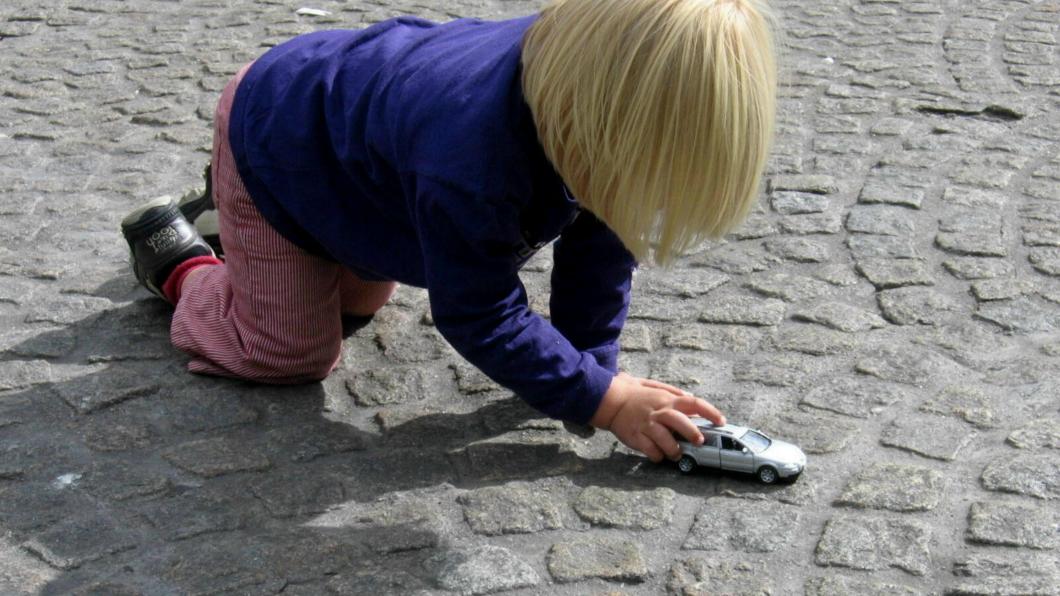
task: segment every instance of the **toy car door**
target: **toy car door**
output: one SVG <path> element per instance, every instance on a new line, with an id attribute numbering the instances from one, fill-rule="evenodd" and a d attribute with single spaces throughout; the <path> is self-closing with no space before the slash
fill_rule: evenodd
<path id="1" fill-rule="evenodd" d="M 694 448 L 694 456 L 699 465 L 717 468 L 721 466 L 720 457 L 720 437 L 714 433 L 704 432 L 704 443 L 700 446 Z"/>
<path id="2" fill-rule="evenodd" d="M 720 464 L 722 469 L 750 473 L 754 472 L 754 459 L 753 454 L 738 441 L 730 437 L 721 437 L 722 445 L 720 451 Z"/>

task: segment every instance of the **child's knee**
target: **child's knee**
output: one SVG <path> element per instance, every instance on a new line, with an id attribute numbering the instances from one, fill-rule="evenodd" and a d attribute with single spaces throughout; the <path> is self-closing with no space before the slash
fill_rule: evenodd
<path id="1" fill-rule="evenodd" d="M 273 351 L 264 358 L 260 355 L 256 358 L 252 358 L 252 366 L 259 380 L 272 383 L 285 384 L 293 384 L 320 381 L 327 377 L 336 366 L 341 352 L 341 341 L 332 342 L 328 341 L 327 345 L 315 346 L 308 350 L 292 346 L 279 351 Z"/>

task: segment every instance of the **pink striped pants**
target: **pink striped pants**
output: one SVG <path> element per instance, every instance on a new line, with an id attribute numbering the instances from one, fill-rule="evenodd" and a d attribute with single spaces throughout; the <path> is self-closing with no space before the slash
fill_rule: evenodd
<path id="1" fill-rule="evenodd" d="M 212 186 L 225 253 L 225 264 L 197 267 L 185 277 L 171 326 L 171 340 L 175 346 L 193 357 L 188 367 L 191 372 L 239 378 L 270 383 L 300 383 L 322 379 L 334 368 L 341 351 L 342 331 L 341 314 L 367 316 L 383 306 L 395 289 L 394 282 L 367 282 L 336 263 L 311 255 L 286 240 L 270 226 L 257 210 L 237 172 L 228 138 L 229 115 L 237 86 L 249 66 L 242 69 L 224 89 L 215 114 L 212 159 Z"/>

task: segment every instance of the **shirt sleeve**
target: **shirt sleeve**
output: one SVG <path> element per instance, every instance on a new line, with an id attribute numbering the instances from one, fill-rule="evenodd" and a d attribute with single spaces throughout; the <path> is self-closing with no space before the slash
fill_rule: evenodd
<path id="1" fill-rule="evenodd" d="M 616 235 L 591 213 L 583 210 L 574 222 L 566 228 L 554 247 L 554 261 L 550 307 L 552 323 L 577 349 L 592 355 L 601 366 L 616 373 L 619 350 L 619 338 L 628 313 L 632 273 L 636 266 L 636 261 Z"/>
<path id="2" fill-rule="evenodd" d="M 599 364 L 595 355 L 578 350 L 557 328 L 529 308 L 526 291 L 518 276 L 518 264 L 513 251 L 513 238 L 518 238 L 518 219 L 514 207 L 484 201 L 429 178 L 419 177 L 415 181 L 416 213 L 432 315 L 437 329 L 461 355 L 495 381 L 515 392 L 532 406 L 551 417 L 584 425 L 592 418 L 615 373 Z"/>

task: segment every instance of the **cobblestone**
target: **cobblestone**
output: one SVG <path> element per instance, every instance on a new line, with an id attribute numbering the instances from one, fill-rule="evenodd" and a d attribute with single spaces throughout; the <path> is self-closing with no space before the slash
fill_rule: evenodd
<path id="1" fill-rule="evenodd" d="M 486 535 L 517 534 L 560 529 L 564 527 L 563 504 L 555 486 L 526 483 L 512 483 L 501 487 L 486 487 L 472 491 L 460 496 L 458 500 L 462 504 L 465 518 L 475 533 Z"/>
<path id="2" fill-rule="evenodd" d="M 1020 494 L 1047 500 L 1060 499 L 1060 461 L 1052 453 L 1008 457 L 994 462 L 987 466 L 982 475 L 982 482 L 986 489 Z"/>
<path id="3" fill-rule="evenodd" d="M 934 509 L 939 504 L 945 484 L 942 475 L 936 471 L 919 466 L 877 463 L 866 467 L 845 488 L 836 501 L 839 504 L 865 508 L 882 509 L 894 511 L 928 511 Z"/>
<path id="4" fill-rule="evenodd" d="M 548 553 L 547 562 L 549 572 L 556 581 L 563 583 L 574 582 L 592 578 L 614 581 L 638 583 L 644 581 L 649 573 L 640 547 L 636 542 L 608 537 L 603 538 L 581 538 L 554 544 Z"/>
<path id="5" fill-rule="evenodd" d="M 699 512 L 682 548 L 690 550 L 731 551 L 754 553 L 772 552 L 785 547 L 792 539 L 800 518 L 797 508 L 775 502 L 724 498 L 713 498 L 707 500 Z"/>
<path id="6" fill-rule="evenodd" d="M 931 531 L 922 522 L 906 519 L 857 516 L 836 516 L 827 522 L 816 551 L 816 561 L 818 565 L 846 567 L 870 571 L 896 567 L 913 575 L 922 576 L 928 572 L 931 563 L 929 548 Z"/>
<path id="7" fill-rule="evenodd" d="M 538 585 L 541 580 L 532 567 L 520 560 L 508 550 L 497 546 L 484 545 L 473 549 L 447 552 L 436 556 L 428 563 L 440 567 L 437 577 L 438 585 L 444 589 L 472 595 L 487 594 Z"/>
<path id="8" fill-rule="evenodd" d="M 651 491 L 623 491 L 591 486 L 582 491 L 573 504 L 574 509 L 582 519 L 596 526 L 641 530 L 651 530 L 669 525 L 672 519 L 675 495 L 671 489 L 662 488 Z"/>
<path id="9" fill-rule="evenodd" d="M 681 596 L 708 596 L 714 594 L 737 594 L 758 595 L 773 594 L 775 589 L 774 583 L 769 579 L 769 574 L 749 563 L 732 563 L 718 560 L 713 557 L 690 557 L 679 559 L 670 568 L 667 586 L 669 593 Z"/>
<path id="10" fill-rule="evenodd" d="M 946 589 L 946 593 L 963 596 L 1013 596 L 1027 594 L 1054 595 L 1058 593 L 1057 581 L 1060 577 L 1060 564 L 1052 553 L 1044 554 L 1022 552 L 1014 553 L 992 551 L 988 553 L 977 553 L 962 559 L 954 565 L 953 573 L 956 577 Z"/>
<path id="11" fill-rule="evenodd" d="M 968 539 L 973 542 L 987 544 L 1026 547 L 1037 549 L 1056 549 L 1060 544 L 1060 536 L 1055 529 L 1060 522 L 1060 515 L 1055 510 L 1038 508 L 1029 505 L 994 502 L 977 502 L 972 504 L 969 511 L 968 528 Z"/>

